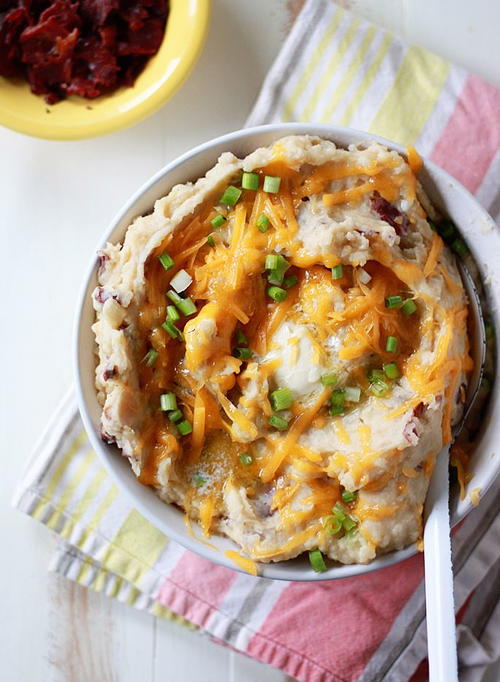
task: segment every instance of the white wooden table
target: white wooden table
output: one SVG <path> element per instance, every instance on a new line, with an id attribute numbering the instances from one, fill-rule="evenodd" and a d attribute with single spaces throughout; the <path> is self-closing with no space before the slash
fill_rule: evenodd
<path id="1" fill-rule="evenodd" d="M 2 551 L 0 565 L 0 681 L 9 682 L 284 682 L 285 675 L 216 645 L 201 636 L 95 594 L 50 574 L 45 570 L 54 544 L 49 532 L 10 508 L 8 504 L 33 444 L 72 379 L 70 357 L 73 310 L 82 274 L 101 234 L 111 217 L 138 186 L 169 160 L 198 143 L 242 125 L 268 69 L 285 36 L 301 0 L 214 0 L 212 24 L 204 54 L 187 84 L 158 114 L 132 129 L 96 140 L 60 143 L 31 139 L 0 128 L 0 225 L 2 295 L 0 347 L 3 367 L 0 411 L 2 447 L 2 481 L 0 485 L 0 527 Z M 471 3 L 466 0 L 345 0 L 344 4 L 499 83 L 500 50 L 494 33 L 500 22 L 500 4 L 482 0 Z"/>

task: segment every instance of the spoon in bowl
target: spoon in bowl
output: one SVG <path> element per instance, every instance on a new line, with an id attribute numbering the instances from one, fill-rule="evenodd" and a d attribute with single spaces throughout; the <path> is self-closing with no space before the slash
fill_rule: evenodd
<path id="1" fill-rule="evenodd" d="M 451 554 L 449 508 L 449 480 L 448 475 L 450 444 L 443 447 L 438 455 L 430 483 L 425 506 L 424 549 L 426 608 L 429 671 L 430 682 L 454 682 L 458 680 L 455 615 L 453 593 L 453 576 Z M 457 437 L 469 415 L 479 392 L 484 367 L 486 352 L 486 342 L 484 322 L 479 295 L 472 276 L 460 260 L 458 265 L 469 303 L 469 322 L 474 368 L 469 379 L 466 402 L 461 419 L 453 430 L 453 437 Z"/>

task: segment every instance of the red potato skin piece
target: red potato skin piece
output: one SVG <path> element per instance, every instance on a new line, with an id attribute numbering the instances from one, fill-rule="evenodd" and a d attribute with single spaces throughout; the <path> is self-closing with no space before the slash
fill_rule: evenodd
<path id="1" fill-rule="evenodd" d="M 46 0 L 0 0 L 0 75 L 9 78 L 22 76 L 29 82 L 33 93 L 45 96 L 47 103 L 54 104 L 68 95 L 78 95 L 90 99 L 109 93 L 122 86 L 131 86 L 144 67 L 149 57 L 157 53 L 163 39 L 168 11 L 168 0 Z"/>

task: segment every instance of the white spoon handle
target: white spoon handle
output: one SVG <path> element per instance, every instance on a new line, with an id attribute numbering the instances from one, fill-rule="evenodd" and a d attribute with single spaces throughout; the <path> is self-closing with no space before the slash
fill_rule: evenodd
<path id="1" fill-rule="evenodd" d="M 424 531 L 425 585 L 429 674 L 430 682 L 454 682 L 458 680 L 457 666 L 456 634 L 453 589 L 453 574 L 452 570 L 449 513 L 448 503 L 449 497 L 449 480 L 448 476 L 449 446 L 447 446 L 438 454 L 426 501 L 426 514 L 427 518 Z"/>

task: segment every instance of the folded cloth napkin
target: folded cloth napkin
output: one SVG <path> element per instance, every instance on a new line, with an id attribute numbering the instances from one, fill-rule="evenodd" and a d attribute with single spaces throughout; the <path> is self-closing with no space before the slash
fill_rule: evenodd
<path id="1" fill-rule="evenodd" d="M 198 627 L 222 643 L 279 668 L 303 682 L 407 681 L 426 657 L 425 614 L 422 559 L 420 554 L 389 568 L 353 578 L 319 583 L 289 583 L 257 578 L 214 565 L 172 542 L 141 516 L 114 485 L 87 441 L 72 392 L 68 394 L 43 436 L 14 500 L 17 507 L 50 528 L 61 538 L 51 569 L 84 585 L 162 617 L 173 618 Z M 495 214 L 500 210 L 499 153 L 500 91 L 422 49 L 406 46 L 393 36 L 325 0 L 307 0 L 268 77 L 248 122 L 253 124 L 284 120 L 309 120 L 350 125 L 412 145 L 455 175 Z M 455 535 L 453 543 L 460 662 L 464 680 L 479 680 L 484 667 L 499 655 L 498 624 L 500 520 L 494 507 L 498 485 L 467 518 Z"/>

